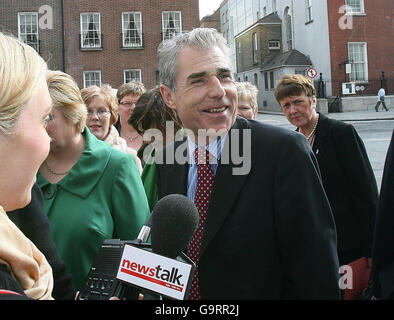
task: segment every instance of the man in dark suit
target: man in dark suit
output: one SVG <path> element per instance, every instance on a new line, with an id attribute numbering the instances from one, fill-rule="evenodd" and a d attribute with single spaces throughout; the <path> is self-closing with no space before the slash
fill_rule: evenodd
<path id="1" fill-rule="evenodd" d="M 183 194 L 195 201 L 200 213 L 200 224 L 188 248 L 188 254 L 196 257 L 197 270 L 195 274 L 197 289 L 192 288 L 193 298 L 206 299 L 339 299 L 338 277 L 338 261 L 336 251 L 336 232 L 330 207 L 322 186 L 316 159 L 304 138 L 298 133 L 237 117 L 237 90 L 233 79 L 227 46 L 222 36 L 213 29 L 198 28 L 162 43 L 159 48 L 159 68 L 162 96 L 169 107 L 178 111 L 188 137 L 166 146 L 161 157 L 157 156 L 158 199 L 170 194 Z M 199 146 L 209 150 L 209 164 L 194 161 L 194 149 Z M 200 167 L 206 166 L 205 188 L 200 196 L 202 181 Z M 200 198 L 207 207 L 200 210 Z M 200 237 L 201 242 L 196 245 L 194 238 Z M 212 179 L 211 189 L 207 186 Z"/>
<path id="2" fill-rule="evenodd" d="M 371 250 L 378 195 L 376 180 L 363 142 L 352 125 L 337 120 L 331 119 L 316 111 L 316 93 L 312 82 L 307 78 L 301 75 L 285 75 L 276 86 L 275 96 L 288 120 L 306 137 L 313 150 L 318 162 L 324 187 L 332 209 L 336 225 L 338 240 L 338 255 L 340 265 L 346 265 L 362 257 L 368 257 L 369 268 L 371 264 Z"/>

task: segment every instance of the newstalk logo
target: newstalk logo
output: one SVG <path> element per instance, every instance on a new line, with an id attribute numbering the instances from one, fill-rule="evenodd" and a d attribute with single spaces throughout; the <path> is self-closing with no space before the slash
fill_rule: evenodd
<path id="1" fill-rule="evenodd" d="M 146 250 L 140 249 L 129 245 L 125 245 L 117 276 L 118 279 L 139 287 L 144 288 L 165 296 L 176 299 L 184 299 L 187 286 L 192 270 L 192 266 L 186 263 L 159 255 Z"/>
<path id="2" fill-rule="evenodd" d="M 149 267 L 124 259 L 122 263 L 121 271 L 133 276 L 164 286 L 172 288 L 179 291 L 183 291 L 184 284 L 180 282 L 181 274 L 178 274 L 179 270 L 180 269 L 172 267 L 171 271 L 164 269 L 159 265 L 154 268 Z"/>

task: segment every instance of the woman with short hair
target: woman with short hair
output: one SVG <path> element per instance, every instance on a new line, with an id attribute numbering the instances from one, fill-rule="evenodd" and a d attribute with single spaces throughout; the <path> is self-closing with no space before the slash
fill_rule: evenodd
<path id="1" fill-rule="evenodd" d="M 110 85 L 107 84 L 100 87 L 93 85 L 81 90 L 81 96 L 87 108 L 87 126 L 91 132 L 99 139 L 104 141 L 114 148 L 123 152 L 133 155 L 139 169 L 142 172 L 141 162 L 135 149 L 128 147 L 125 139 L 121 138 L 118 132 L 114 126 L 118 119 L 118 106 L 115 95 L 113 93 Z"/>

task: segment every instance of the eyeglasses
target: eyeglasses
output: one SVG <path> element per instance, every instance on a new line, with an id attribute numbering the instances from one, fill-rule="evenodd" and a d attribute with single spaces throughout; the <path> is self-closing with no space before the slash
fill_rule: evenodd
<path id="1" fill-rule="evenodd" d="M 100 118 L 103 117 L 107 117 L 110 113 L 110 111 L 108 110 L 92 110 L 88 109 L 87 113 L 88 117 L 93 116 L 94 114 L 98 115 L 96 116 Z"/>
<path id="2" fill-rule="evenodd" d="M 45 129 L 49 124 L 49 122 L 53 120 L 53 116 L 52 113 L 48 114 L 47 117 L 43 120 L 44 124 Z"/>

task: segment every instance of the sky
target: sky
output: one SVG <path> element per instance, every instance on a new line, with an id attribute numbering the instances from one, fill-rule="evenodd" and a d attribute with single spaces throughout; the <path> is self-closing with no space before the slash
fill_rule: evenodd
<path id="1" fill-rule="evenodd" d="M 220 5 L 223 0 L 199 0 L 199 4 L 200 18 L 201 19 L 207 15 L 208 15 L 212 14 L 215 10 L 219 8 Z"/>

